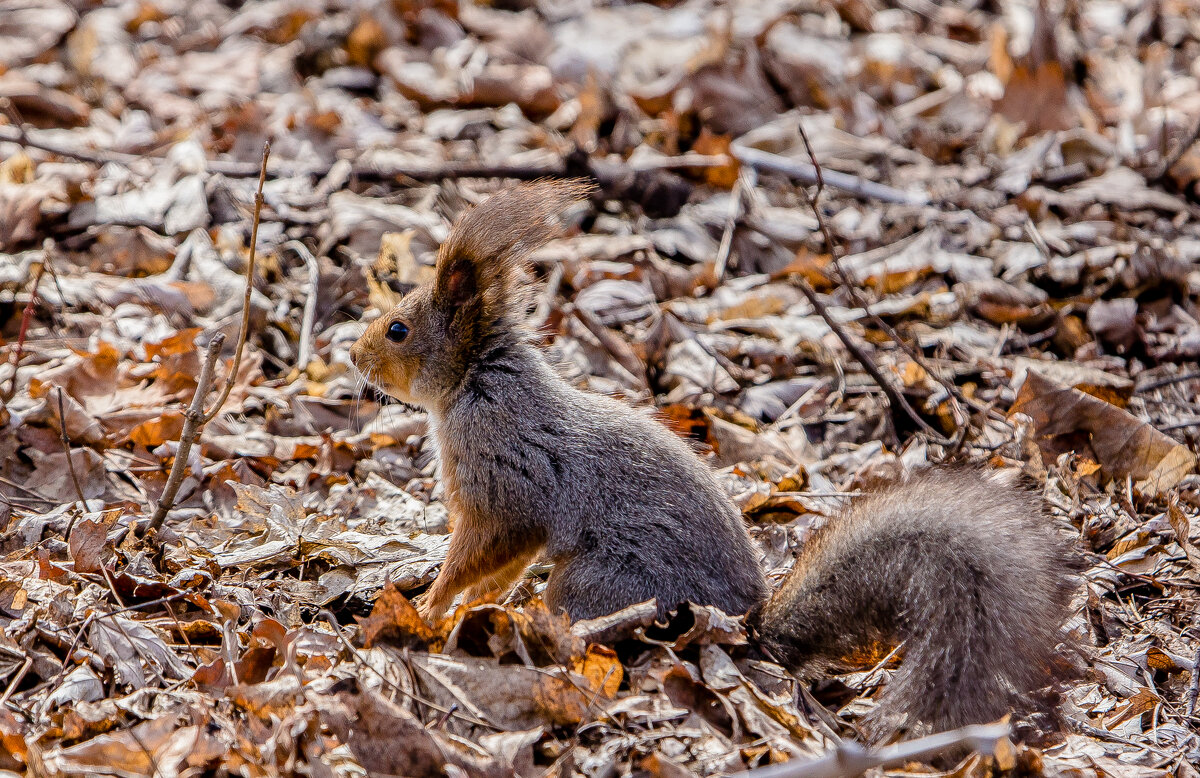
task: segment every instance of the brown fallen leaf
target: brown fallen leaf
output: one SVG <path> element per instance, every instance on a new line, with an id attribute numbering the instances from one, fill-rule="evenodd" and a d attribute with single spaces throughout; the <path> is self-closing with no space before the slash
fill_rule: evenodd
<path id="1" fill-rule="evenodd" d="M 559 727 L 579 724 L 593 717 L 593 693 L 587 690 L 587 681 L 564 667 L 535 668 L 518 665 L 503 665 L 494 660 L 413 652 L 408 659 L 418 686 L 427 697 L 447 708 L 453 706 L 500 729 L 528 729 L 543 725 Z"/>
<path id="2" fill-rule="evenodd" d="M 624 676 L 624 671 L 615 651 L 608 647 L 593 644 L 588 646 L 584 656 L 576 659 L 572 664 L 572 671 L 587 679 L 589 688 L 607 698 L 615 697 Z"/>
<path id="3" fill-rule="evenodd" d="M 398 705 L 375 693 L 365 691 L 359 694 L 340 694 L 334 702 L 318 698 L 315 703 L 333 732 L 350 750 L 363 767 L 375 774 L 405 775 L 417 778 L 465 775 L 487 778 L 513 775 L 511 770 L 478 747 L 463 740 L 426 729 L 422 721 Z M 456 768 L 452 773 L 446 768 Z"/>
<path id="4" fill-rule="evenodd" d="M 1200 550 L 1190 541 L 1190 523 L 1187 516 L 1173 499 L 1168 505 L 1168 520 L 1178 543 L 1184 550 L 1190 563 L 1197 573 L 1200 573 Z"/>
<path id="5" fill-rule="evenodd" d="M 76 524 L 69 536 L 69 548 L 71 557 L 74 562 L 74 572 L 83 574 L 99 572 L 103 565 L 103 551 L 107 536 L 107 529 L 104 524 L 88 519 L 84 519 Z"/>
<path id="6" fill-rule="evenodd" d="M 1139 491 L 1156 498 L 1178 483 L 1196 467 L 1196 456 L 1185 446 L 1124 410 L 1076 389 L 1061 386 L 1030 370 L 1009 413 L 1010 418 L 1016 414 L 1024 414 L 1032 419 L 1037 435 L 1037 441 L 1048 461 L 1052 461 L 1059 453 L 1087 446 L 1108 477 L 1115 479 L 1133 478 Z"/>
<path id="7" fill-rule="evenodd" d="M 363 630 L 364 641 L 366 648 L 381 642 L 410 647 L 426 647 L 435 639 L 435 632 L 420 616 L 407 598 L 397 590 L 393 582 L 389 581 L 376 601 L 371 613 L 367 618 L 359 620 Z"/>

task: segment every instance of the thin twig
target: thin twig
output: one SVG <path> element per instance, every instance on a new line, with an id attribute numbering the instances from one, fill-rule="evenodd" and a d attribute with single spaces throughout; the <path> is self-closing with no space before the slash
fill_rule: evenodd
<path id="1" fill-rule="evenodd" d="M 731 253 L 734 234 L 741 212 L 741 204 L 744 194 L 748 196 L 750 185 L 744 177 L 752 174 L 754 167 L 747 166 L 743 172 L 739 173 L 730 194 L 730 203 L 726 222 L 715 260 L 714 279 L 714 285 L 719 285 L 723 280 Z"/>
<path id="2" fill-rule="evenodd" d="M 1190 682 L 1186 698 L 1186 718 L 1191 719 L 1194 715 L 1196 710 L 1197 700 L 1200 695 L 1200 646 L 1198 646 L 1194 656 Z"/>
<path id="3" fill-rule="evenodd" d="M 73 464 L 70 441 L 67 431 L 67 426 L 64 408 L 63 392 L 61 387 L 57 387 L 57 399 L 60 427 L 60 437 L 67 459 L 67 467 L 83 513 L 88 511 L 87 503 Z M 70 521 L 63 538 L 69 541 L 70 535 L 78 516 L 74 516 Z"/>
<path id="4" fill-rule="evenodd" d="M 299 342 L 296 369 L 301 372 L 305 371 L 311 357 L 311 351 L 312 331 L 314 326 L 319 282 L 319 264 L 310 250 L 299 240 L 291 240 L 284 244 L 283 248 L 290 248 L 304 261 L 308 271 L 309 286 L 303 312 L 303 318 Z"/>
<path id="5" fill-rule="evenodd" d="M 24 678 L 33 663 L 33 657 L 27 655 L 21 668 L 12 680 L 0 698 L 0 705 L 6 704 L 18 685 Z"/>
<path id="6" fill-rule="evenodd" d="M 184 423 L 174 460 L 168 479 L 148 528 L 155 530 L 160 528 L 168 513 L 173 508 L 176 495 L 184 477 L 191 448 L 205 422 L 203 410 L 205 398 L 211 387 L 215 364 L 225 339 L 224 333 L 217 332 L 214 336 L 208 346 L 195 393 L 189 407 L 185 413 Z"/>
<path id="7" fill-rule="evenodd" d="M 176 628 L 190 652 L 197 666 L 199 666 L 203 664 L 195 648 L 191 643 L 189 638 L 183 626 L 170 603 L 169 600 L 164 599 L 163 604 L 175 624 Z"/>
<path id="8" fill-rule="evenodd" d="M 127 612 L 140 610 L 165 603 L 185 597 L 190 593 L 186 592 L 175 592 L 177 593 L 152 600 L 134 604 L 104 613 L 98 614 L 93 613 L 82 619 L 74 621 L 64 625 L 63 629 L 70 629 L 82 624 L 86 624 L 96 618 L 110 618 Z"/>
<path id="9" fill-rule="evenodd" d="M 347 651 L 355 663 L 364 668 L 371 670 L 381 681 L 395 692 L 444 715 L 451 716 L 472 724 L 499 731 L 500 727 L 472 716 L 463 714 L 422 697 L 396 684 L 363 658 L 361 654 L 349 641 L 345 636 L 338 621 L 331 611 L 323 609 L 317 614 L 329 624 L 338 640 Z"/>
<path id="10" fill-rule="evenodd" d="M 1134 391 L 1138 394 L 1150 391 L 1174 384 L 1193 380 L 1200 379 L 1200 371 L 1197 372 L 1181 373 L 1162 378 L 1137 387 Z"/>
<path id="11" fill-rule="evenodd" d="M 39 263 L 33 277 L 31 295 L 24 308 L 16 346 L 10 361 L 13 371 L 7 392 L 3 396 L 10 399 L 16 391 L 17 376 L 19 363 L 23 355 L 24 347 L 33 312 L 37 302 L 39 285 L 46 266 L 45 261 Z"/>
<path id="12" fill-rule="evenodd" d="M 0 107 L 13 123 L 18 132 L 18 142 L 24 146 L 29 146 L 29 139 L 25 128 L 25 124 L 24 120 L 12 99 L 8 97 L 0 98 Z"/>
<path id="13" fill-rule="evenodd" d="M 937 436 L 936 432 L 926 423 L 897 391 L 866 352 L 830 314 L 827 307 L 806 279 L 801 276 L 795 276 L 795 282 L 813 307 L 842 343 L 884 393 L 892 407 L 903 409 L 916 424 L 933 436 Z"/>
<path id="14" fill-rule="evenodd" d="M 55 678 L 51 683 L 51 687 L 58 687 L 68 672 L 69 663 L 75 648 L 79 645 L 84 633 L 89 627 L 94 619 L 94 614 L 89 614 L 83 621 L 77 633 L 63 656 L 63 662 L 61 667 Z M 70 628 L 69 624 L 66 629 Z"/>
<path id="15" fill-rule="evenodd" d="M 261 212 L 264 202 L 263 191 L 271 145 L 269 139 L 264 145 L 257 189 L 254 202 L 254 211 L 246 273 L 246 284 L 242 312 L 242 319 L 232 364 L 221 392 L 213 407 L 203 415 L 201 425 L 208 423 L 216 416 L 227 399 L 236 380 L 245 343 L 248 336 L 258 233 L 261 219 Z"/>
<path id="16" fill-rule="evenodd" d="M 800 189 L 816 219 L 831 258 L 831 263 L 837 274 L 841 286 L 845 289 L 854 305 L 864 311 L 874 325 L 880 328 L 908 357 L 945 389 L 956 427 L 954 436 L 948 439 L 935 431 L 917 415 L 901 394 L 880 384 L 891 401 L 894 396 L 900 400 L 902 408 L 935 443 L 947 447 L 946 457 L 952 456 L 963 446 L 968 427 L 968 420 L 958 401 L 956 388 L 949 382 L 939 376 L 893 327 L 876 314 L 852 282 L 841 264 L 841 258 L 831 232 L 820 210 L 818 201 L 826 183 L 825 173 L 817 159 L 802 123 L 798 123 L 798 130 L 816 173 L 817 192 L 810 198 L 804 188 Z"/>
<path id="17" fill-rule="evenodd" d="M 1149 751 L 1161 757 L 1172 758 L 1174 755 L 1147 744 L 1138 742 L 1109 731 L 1094 726 L 1078 719 L 1068 718 L 1068 725 L 1082 733 L 1105 741 L 1117 743 L 1135 748 Z"/>

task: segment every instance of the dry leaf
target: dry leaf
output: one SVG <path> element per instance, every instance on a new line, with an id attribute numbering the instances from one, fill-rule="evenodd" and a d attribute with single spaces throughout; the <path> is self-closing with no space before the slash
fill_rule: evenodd
<path id="1" fill-rule="evenodd" d="M 1087 446 L 1110 478 L 1133 478 L 1139 491 L 1158 498 L 1195 469 L 1196 456 L 1184 446 L 1118 407 L 1073 388 L 1062 387 L 1030 370 L 1008 415 L 1023 414 L 1031 418 L 1038 435 L 1037 439 L 1047 457 L 1052 460 L 1063 450 L 1077 450 L 1077 446 Z"/>

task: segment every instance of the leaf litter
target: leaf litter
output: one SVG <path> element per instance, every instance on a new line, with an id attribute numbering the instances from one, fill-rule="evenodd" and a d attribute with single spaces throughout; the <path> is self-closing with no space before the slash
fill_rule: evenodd
<path id="1" fill-rule="evenodd" d="M 727 773 L 824 754 L 853 729 L 890 673 L 886 650 L 810 687 L 749 653 L 741 622 L 710 608 L 687 608 L 663 625 L 647 605 L 572 626 L 540 605 L 541 565 L 503 602 L 462 603 L 454 620 L 424 625 L 408 601 L 433 579 L 446 551 L 449 527 L 424 414 L 367 391 L 347 359 L 362 324 L 426 278 L 453 216 L 511 179 L 588 174 L 601 188 L 570 234 L 537 253 L 530 309 L 547 349 L 576 384 L 657 406 L 664 420 L 704 450 L 747 519 L 772 579 L 781 578 L 810 530 L 846 499 L 904 468 L 957 455 L 1021 470 L 1092 561 L 1071 627 L 1088 669 L 1060 690 L 1065 727 L 1025 720 L 1015 749 L 963 756 L 952 774 L 1196 775 L 1197 736 L 1200 282 L 1197 9 L 1189 2 L 947 4 L 746 0 L 627 3 L 280 0 L 272 3 L 0 1 L 0 752 L 4 775 L 574 775 Z M 271 139 L 247 343 L 227 401 L 191 449 L 170 517 L 158 532 L 140 536 L 167 482 L 206 346 L 224 333 L 217 380 L 228 374 L 238 333 L 261 147 Z M 847 333 L 894 395 L 847 350 Z M 925 757 L 890 772 L 930 772 Z M 814 288 L 828 319 L 802 291 Z"/>

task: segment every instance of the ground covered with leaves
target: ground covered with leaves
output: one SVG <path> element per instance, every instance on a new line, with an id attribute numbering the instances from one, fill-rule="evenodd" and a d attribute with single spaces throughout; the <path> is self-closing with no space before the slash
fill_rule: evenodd
<path id="1" fill-rule="evenodd" d="M 430 274 L 433 254 L 455 214 L 516 178 L 589 176 L 599 189 L 565 237 L 537 253 L 530 315 L 559 366 L 577 384 L 649 405 L 703 448 L 744 513 L 773 581 L 783 575 L 809 531 L 853 494 L 907 467 L 968 459 L 1021 470 L 1089 560 L 1070 627 L 1085 671 L 1061 690 L 1064 728 L 1024 721 L 1016 747 L 964 757 L 956 776 L 1008 770 L 1055 775 L 1196 775 L 1197 730 L 1200 378 L 1200 145 L 1200 8 L 1187 0 L 938 4 L 921 0 L 735 0 L 610 4 L 594 0 L 270 0 L 0 0 L 0 772 L 43 775 L 677 775 L 726 773 L 822 754 L 854 729 L 893 667 L 884 650 L 848 673 L 804 684 L 749 654 L 739 620 L 698 607 L 661 626 L 644 607 L 571 628 L 536 600 L 546 569 L 536 566 L 509 602 L 467 605 L 445 624 L 423 625 L 407 602 L 435 577 L 449 532 L 424 415 L 366 391 L 347 354 L 362 325 Z M 178 494 L 163 526 L 145 532 L 166 485 L 209 342 L 225 334 L 208 409 L 226 384 L 229 396 L 183 460 Z M 261 149 L 272 140 L 244 355 L 234 371 Z"/>

